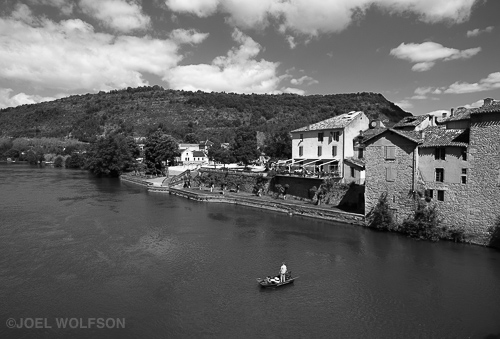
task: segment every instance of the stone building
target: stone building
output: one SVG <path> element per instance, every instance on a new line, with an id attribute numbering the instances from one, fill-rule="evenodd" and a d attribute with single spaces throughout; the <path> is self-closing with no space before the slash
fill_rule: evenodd
<path id="1" fill-rule="evenodd" d="M 377 204 L 379 199 L 382 194 L 387 194 L 387 200 L 396 220 L 400 222 L 414 211 L 414 198 L 416 190 L 417 180 L 415 168 L 418 168 L 418 151 L 417 147 L 421 142 L 419 131 L 407 131 L 391 129 L 374 129 L 370 134 L 363 139 L 364 148 L 364 157 L 366 173 L 365 176 L 365 214 L 369 214 Z"/>
<path id="2" fill-rule="evenodd" d="M 365 193 L 365 213 L 369 213 L 375 206 L 381 194 L 387 192 L 389 204 L 395 215 L 398 222 L 413 214 L 416 198 L 419 198 L 418 192 L 425 192 L 428 200 L 433 200 L 441 213 L 442 223 L 452 229 L 462 229 L 472 242 L 486 244 L 488 240 L 488 230 L 500 217 L 500 103 L 491 99 L 485 99 L 483 107 L 468 109 L 462 107 L 440 120 L 438 126 L 431 126 L 421 130 L 385 129 L 377 130 L 364 138 L 364 159 L 366 172 Z"/>
<path id="3" fill-rule="evenodd" d="M 479 108 L 470 110 L 470 127 L 469 166 L 468 181 L 470 185 L 469 202 L 468 204 L 469 214 L 468 222 L 473 233 L 478 237 L 483 236 L 489 227 L 494 225 L 496 220 L 500 217 L 500 102 L 489 99 L 485 99 L 483 106 Z"/>

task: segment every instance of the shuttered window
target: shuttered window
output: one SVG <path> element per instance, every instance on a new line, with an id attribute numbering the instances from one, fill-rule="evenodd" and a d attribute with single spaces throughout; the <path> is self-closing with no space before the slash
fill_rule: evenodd
<path id="1" fill-rule="evenodd" d="M 397 172 L 395 168 L 391 167 L 387 167 L 386 170 L 386 180 L 389 181 L 395 181 Z"/>
<path id="2" fill-rule="evenodd" d="M 303 156 L 303 146 L 299 146 L 299 155 L 300 157 Z"/>
<path id="3" fill-rule="evenodd" d="M 337 146 L 332 146 L 332 157 L 335 157 L 337 154 Z"/>
<path id="4" fill-rule="evenodd" d="M 320 156 L 322 155 L 322 146 L 318 146 L 318 154 L 317 152 L 318 156 Z"/>
<path id="5" fill-rule="evenodd" d="M 394 146 L 385 146 L 385 159 L 388 160 L 395 160 L 396 158 L 396 147 Z"/>

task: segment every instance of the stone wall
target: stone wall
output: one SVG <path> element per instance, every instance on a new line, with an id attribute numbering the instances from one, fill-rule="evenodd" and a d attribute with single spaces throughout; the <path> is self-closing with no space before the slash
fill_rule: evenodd
<path id="1" fill-rule="evenodd" d="M 240 172 L 216 170 L 200 168 L 199 175 L 195 177 L 191 183 L 193 187 L 198 187 L 201 185 L 208 188 L 212 182 L 217 189 L 219 189 L 222 183 L 226 184 L 228 190 L 236 188 L 236 185 L 239 185 L 241 191 L 252 193 L 253 189 L 257 182 L 262 182 L 265 191 L 269 191 L 269 183 L 270 181 L 265 174 L 258 173 Z"/>
<path id="2" fill-rule="evenodd" d="M 319 188 L 323 181 L 323 179 L 315 178 L 309 178 L 288 176 L 276 175 L 271 183 L 271 187 L 274 188 L 274 185 L 279 184 L 283 186 L 288 184 L 289 186 L 288 194 L 306 199 L 310 198 L 309 194 L 309 190 L 313 187 Z"/>
<path id="3" fill-rule="evenodd" d="M 417 144 L 390 131 L 386 131 L 379 136 L 369 141 L 366 145 L 364 157 L 366 165 L 365 198 L 365 214 L 370 213 L 377 204 L 381 194 L 386 193 L 388 202 L 398 223 L 401 222 L 406 218 L 414 213 L 415 204 L 414 195 L 416 180 L 413 169 L 416 161 L 415 153 Z M 396 146 L 396 152 L 395 160 L 386 160 L 385 155 L 385 146 Z M 393 180 L 387 176 L 390 170 L 394 173 Z"/>
<path id="4" fill-rule="evenodd" d="M 483 113 L 481 114 L 471 114 L 471 121 L 469 154 L 470 170 L 468 176 L 470 187 L 469 216 L 470 232 L 476 237 L 478 241 L 486 243 L 489 241 L 487 231 L 489 227 L 494 225 L 495 221 L 500 215 L 500 113 Z"/>

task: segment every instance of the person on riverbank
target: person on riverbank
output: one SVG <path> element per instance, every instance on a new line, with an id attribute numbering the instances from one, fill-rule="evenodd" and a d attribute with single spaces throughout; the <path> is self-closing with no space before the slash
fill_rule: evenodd
<path id="1" fill-rule="evenodd" d="M 280 282 L 285 282 L 285 277 L 287 270 L 287 268 L 285 262 L 283 262 L 281 267 L 280 268 Z"/>

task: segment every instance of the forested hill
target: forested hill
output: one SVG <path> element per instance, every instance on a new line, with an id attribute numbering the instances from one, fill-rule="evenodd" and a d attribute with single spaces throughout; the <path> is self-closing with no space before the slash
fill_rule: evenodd
<path id="1" fill-rule="evenodd" d="M 119 130 L 137 136 L 143 136 L 150 130 L 159 126 L 175 137 L 185 141 L 210 139 L 215 141 L 228 142 L 234 137 L 235 131 L 238 127 L 247 126 L 253 130 L 263 132 L 268 135 L 281 131 L 294 129 L 354 110 L 364 111 L 370 119 L 379 119 L 390 126 L 405 116 L 411 115 L 387 100 L 381 94 L 371 93 L 362 93 L 300 96 L 292 94 L 269 95 L 222 93 L 213 93 L 167 90 L 157 86 L 101 92 L 97 94 L 76 95 L 49 102 L 15 107 L 0 110 L 0 137 L 73 137 L 85 142 L 110 130 Z"/>

